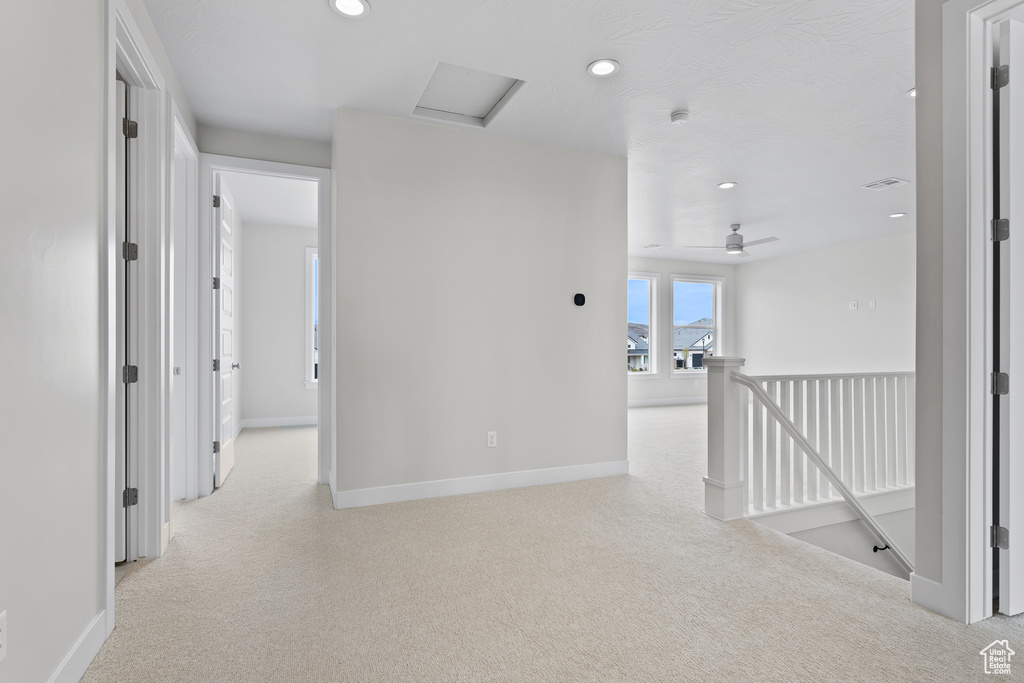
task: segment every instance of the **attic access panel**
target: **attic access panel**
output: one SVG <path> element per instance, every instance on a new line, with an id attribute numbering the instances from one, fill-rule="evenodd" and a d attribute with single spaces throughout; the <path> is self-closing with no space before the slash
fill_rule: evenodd
<path id="1" fill-rule="evenodd" d="M 524 82 L 516 79 L 440 62 L 435 69 L 413 113 L 417 116 L 478 127 L 486 127 L 519 89 Z"/>

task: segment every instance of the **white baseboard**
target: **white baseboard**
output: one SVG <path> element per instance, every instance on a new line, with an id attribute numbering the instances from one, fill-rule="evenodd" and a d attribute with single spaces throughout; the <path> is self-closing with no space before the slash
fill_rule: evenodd
<path id="1" fill-rule="evenodd" d="M 49 683 L 77 683 L 81 679 L 101 648 L 106 638 L 105 626 L 106 618 L 106 610 L 99 613 L 91 622 L 49 679 Z"/>
<path id="2" fill-rule="evenodd" d="M 629 400 L 627 404 L 628 408 L 662 406 L 700 404 L 706 404 L 707 400 L 706 396 L 701 396 L 697 397 L 674 397 L 654 399 L 643 399 Z"/>
<path id="3" fill-rule="evenodd" d="M 946 617 L 967 624 L 962 604 L 954 604 L 955 600 L 951 601 L 949 592 L 943 584 L 912 573 L 910 577 L 910 598 L 912 603 Z"/>
<path id="4" fill-rule="evenodd" d="M 251 428 L 278 427 L 293 426 L 316 426 L 318 423 L 318 418 L 315 414 L 311 416 L 288 417 L 274 418 L 248 418 L 240 420 L 240 429 Z"/>
<path id="5" fill-rule="evenodd" d="M 623 475 L 629 474 L 628 460 L 514 472 L 361 489 L 336 491 L 332 485 L 333 506 L 338 509 L 499 490 Z"/>
<path id="6" fill-rule="evenodd" d="M 746 516 L 751 520 L 785 534 L 789 534 L 860 519 L 845 501 L 841 499 L 825 503 L 778 509 Z M 913 508 L 915 504 L 915 489 L 911 487 L 889 491 L 885 491 L 858 496 L 859 501 L 872 516 L 876 516 Z"/>
<path id="7" fill-rule="evenodd" d="M 161 557 L 165 554 L 170 540 L 173 536 L 173 518 L 161 526 L 161 542 L 160 546 L 161 552 Z"/>

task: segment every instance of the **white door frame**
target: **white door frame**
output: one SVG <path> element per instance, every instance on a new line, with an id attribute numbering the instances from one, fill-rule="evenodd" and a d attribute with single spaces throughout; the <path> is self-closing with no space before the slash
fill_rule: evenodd
<path id="1" fill-rule="evenodd" d="M 992 157 L 990 148 L 992 111 L 989 70 L 993 57 L 992 26 L 1009 12 L 1024 4 L 1024 0 L 948 0 L 943 6 L 942 44 L 943 240 L 943 347 L 962 351 L 967 360 L 966 374 L 944 373 L 942 456 L 942 582 L 911 575 L 912 602 L 965 623 L 974 623 L 992 615 L 992 566 L 988 530 L 991 524 L 991 489 L 992 421 L 990 389 L 992 322 L 992 258 L 988 222 L 992 215 Z"/>
<path id="2" fill-rule="evenodd" d="M 320 327 L 325 330 L 333 330 L 333 277 L 332 272 L 331 169 L 201 153 L 199 181 L 200 229 L 198 264 L 198 280 L 205 287 L 212 287 L 214 243 L 216 217 L 211 197 L 214 193 L 216 174 L 223 172 L 247 173 L 313 181 L 318 184 L 318 244 L 320 264 L 319 271 L 319 313 Z M 196 468 L 199 479 L 198 491 L 200 496 L 209 495 L 213 490 L 212 445 L 214 440 L 213 413 L 213 298 L 207 289 L 200 289 L 198 300 L 198 362 L 200 367 L 210 369 L 210 382 L 200 381 L 198 389 L 198 460 Z M 319 362 L 318 392 L 318 483 L 329 484 L 331 442 L 333 367 L 331 354 L 321 351 Z"/>
<path id="3" fill-rule="evenodd" d="M 168 350 L 174 349 L 173 341 L 179 324 L 184 326 L 185 347 L 183 357 L 168 359 L 168 365 L 184 369 L 179 380 L 184 382 L 186 413 L 183 427 L 185 451 L 180 457 L 185 464 L 185 499 L 196 499 L 198 481 L 195 469 L 197 445 L 197 417 L 196 404 L 199 375 L 197 362 L 198 338 L 196 329 L 198 284 L 196 270 L 198 263 L 198 149 L 178 108 L 172 102 L 173 124 L 171 146 L 172 154 L 180 154 L 184 162 L 185 179 L 183 188 L 172 187 L 170 198 L 173 203 L 175 193 L 183 192 L 184 215 L 169 218 L 184 220 L 185 244 L 174 243 L 174 253 L 168 250 L 166 266 L 168 274 L 172 274 L 173 260 L 184 258 L 185 282 L 179 283 L 169 276 L 167 299 L 170 322 L 167 331 Z M 162 549 L 166 549 L 166 543 L 171 534 L 170 517 L 170 468 L 172 455 L 169 451 L 166 472 L 168 473 L 162 489 L 164 514 L 166 521 L 163 529 Z M 179 321 L 174 316 L 174 297 L 184 295 L 185 320 Z M 167 419 L 169 427 L 174 429 L 169 406 Z M 175 242 L 172 234 L 168 240 Z"/>
<path id="4" fill-rule="evenodd" d="M 124 0 L 107 0 L 108 24 L 105 91 L 107 115 L 103 244 L 101 267 L 100 345 L 102 349 L 100 398 L 103 463 L 103 493 L 106 534 L 100 556 L 106 635 L 114 628 L 114 516 L 122 511 L 114 502 L 115 492 L 122 488 L 115 480 L 115 409 L 120 380 L 116 351 L 117 330 L 116 269 L 121 264 L 121 237 L 116 230 L 116 136 L 121 134 L 120 122 L 116 121 L 115 73 L 119 72 L 131 86 L 141 89 L 137 95 L 139 134 L 137 139 L 136 188 L 132 212 L 140 227 L 139 265 L 142 273 L 138 298 L 141 311 L 139 347 L 139 440 L 141 456 L 134 465 L 138 476 L 140 501 L 137 546 L 139 555 L 154 558 L 161 553 L 162 490 L 166 475 L 167 400 L 166 392 L 168 385 L 165 257 L 167 244 L 167 164 L 170 139 L 171 104 L 163 79 Z"/>

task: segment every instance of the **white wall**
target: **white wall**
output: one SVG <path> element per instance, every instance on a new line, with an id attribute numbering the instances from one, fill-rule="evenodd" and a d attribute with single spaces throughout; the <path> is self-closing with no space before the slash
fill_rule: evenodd
<path id="1" fill-rule="evenodd" d="M 7 657 L 0 665 L 0 682 L 47 681 L 101 610 L 105 499 L 101 495 L 106 459 L 101 450 L 100 366 L 106 350 L 99 347 L 101 286 L 100 259 L 104 217 L 106 34 L 105 1 L 82 0 L 72 3 L 6 3 L 0 27 L 0 70 L 7 100 L 0 108 L 0 129 L 4 130 L 0 165 L 0 369 L 0 611 L 8 611 Z"/>
<path id="2" fill-rule="evenodd" d="M 331 143 L 325 142 L 293 139 L 277 136 L 222 129 L 200 124 L 196 140 L 198 148 L 204 153 L 215 154 L 267 161 L 325 168 L 331 168 Z"/>
<path id="3" fill-rule="evenodd" d="M 876 552 L 872 549 L 881 543 L 862 520 L 853 520 L 792 533 L 791 536 L 898 577 L 905 579 L 909 578 L 907 573 L 895 558 L 892 553 L 886 550 Z M 904 553 L 913 564 L 914 561 L 914 533 L 915 511 L 911 508 L 874 516 L 876 521 Z"/>
<path id="4" fill-rule="evenodd" d="M 715 355 L 731 355 L 736 347 L 736 302 L 738 297 L 735 278 L 736 266 L 662 259 L 629 257 L 629 272 L 657 273 L 659 277 L 657 309 L 657 343 L 656 348 L 658 372 L 653 374 L 628 373 L 628 401 L 630 406 L 699 402 L 706 402 L 707 392 L 706 373 L 698 371 L 684 374 L 673 374 L 672 348 L 673 338 L 672 322 L 673 312 L 672 295 L 674 275 L 709 276 L 723 277 L 720 334 L 715 343 Z M 625 328 L 619 336 L 625 339 Z"/>
<path id="5" fill-rule="evenodd" d="M 338 110 L 334 143 L 334 168 L 337 197 L 337 490 L 348 490 L 490 474 L 626 460 L 626 377 L 622 367 L 626 264 L 626 160 L 500 138 L 483 132 Z M 498 431 L 498 448 L 485 448 L 486 431 Z M 573 294 L 585 293 L 587 306 L 574 307 Z"/>
<path id="6" fill-rule="evenodd" d="M 260 420 L 317 416 L 317 390 L 304 388 L 305 355 L 305 308 L 306 246 L 317 246 L 317 229 L 247 223 L 242 227 L 243 247 L 240 253 L 241 337 L 242 377 L 245 383 L 242 420 Z"/>
<path id="7" fill-rule="evenodd" d="M 944 350 L 943 345 L 943 160 L 942 3 L 935 0 L 916 0 L 915 26 L 917 198 L 917 306 L 916 384 L 918 396 L 916 404 L 916 574 L 936 582 L 942 582 L 943 442 Z"/>
<path id="8" fill-rule="evenodd" d="M 748 359 L 743 372 L 750 374 L 804 374 L 913 371 L 915 363 L 915 236 L 908 233 L 737 266 L 736 277 L 738 294 L 736 319 L 739 332 L 737 355 Z M 856 311 L 848 308 L 851 301 L 859 302 Z M 870 300 L 876 301 L 876 309 L 869 308 Z"/>

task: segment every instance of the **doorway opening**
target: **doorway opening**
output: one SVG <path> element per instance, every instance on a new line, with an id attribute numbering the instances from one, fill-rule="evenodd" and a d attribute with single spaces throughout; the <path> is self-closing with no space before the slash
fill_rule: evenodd
<path id="1" fill-rule="evenodd" d="M 331 330 L 331 283 L 329 263 L 330 170 L 215 155 L 200 155 L 200 230 L 199 281 L 211 283 L 210 295 L 199 298 L 199 329 L 200 366 L 212 368 L 211 381 L 201 382 L 199 402 L 200 444 L 210 443 L 208 451 L 201 448 L 196 465 L 198 495 L 207 495 L 227 483 L 235 463 L 237 439 L 243 429 L 330 424 L 330 354 L 320 352 L 325 330 Z M 318 432 L 318 468 L 312 475 L 320 483 L 328 482 L 330 430 Z M 172 498 L 179 499 L 184 489 L 172 474 Z M 172 472 L 185 472 L 186 463 L 171 461 Z"/>

